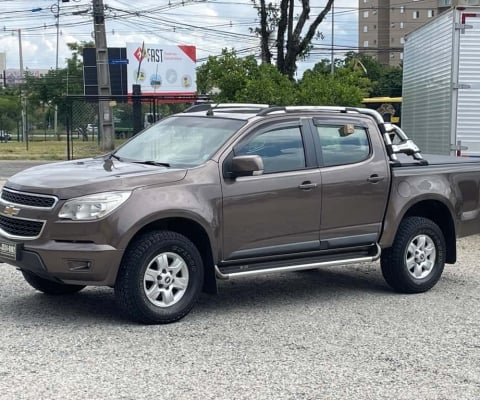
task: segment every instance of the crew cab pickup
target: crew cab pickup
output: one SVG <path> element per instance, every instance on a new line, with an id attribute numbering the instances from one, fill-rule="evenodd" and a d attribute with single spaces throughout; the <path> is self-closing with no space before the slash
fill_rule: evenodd
<path id="1" fill-rule="evenodd" d="M 113 286 L 120 307 L 133 319 L 142 323 L 166 323 L 178 320 L 190 311 L 202 290 L 215 294 L 217 280 L 268 273 L 311 269 L 321 267 L 380 260 L 381 269 L 387 283 L 396 291 L 407 293 L 424 292 L 433 287 L 441 276 L 445 264 L 456 262 L 456 238 L 480 232 L 480 163 L 472 160 L 422 156 L 417 146 L 397 127 L 385 122 L 377 112 L 369 109 L 340 107 L 271 107 L 260 105 L 218 105 L 202 104 L 162 120 L 132 138 L 113 152 L 101 157 L 63 162 L 30 168 L 11 177 L 2 189 L 0 203 L 0 261 L 17 267 L 31 287 L 48 294 L 59 295 L 77 292 L 88 285 Z"/>

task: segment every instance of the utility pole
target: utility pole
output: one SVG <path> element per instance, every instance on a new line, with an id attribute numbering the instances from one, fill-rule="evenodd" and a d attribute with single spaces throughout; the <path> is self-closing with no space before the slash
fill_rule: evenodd
<path id="1" fill-rule="evenodd" d="M 334 48 L 334 36 L 335 32 L 334 27 L 334 17 L 335 13 L 334 8 L 334 2 L 332 2 L 331 9 L 332 17 L 331 36 L 332 34 L 331 53 L 331 73 L 333 76 L 335 69 Z"/>
<path id="2" fill-rule="evenodd" d="M 112 110 L 109 103 L 111 95 L 111 86 L 109 70 L 108 51 L 106 38 L 103 0 L 92 0 L 93 5 L 94 23 L 94 32 L 96 52 L 97 80 L 98 84 L 99 106 L 99 120 L 100 146 L 102 150 L 114 150 L 114 138 L 113 115 Z"/>
<path id="3" fill-rule="evenodd" d="M 59 47 L 59 32 L 60 4 L 60 0 L 57 0 L 55 17 L 56 19 L 56 57 L 55 72 L 57 78 L 58 70 Z M 57 138 L 58 141 L 60 139 L 60 135 L 58 133 L 58 104 L 55 104 L 54 113 L 54 134 Z M 52 7 L 52 11 L 54 9 L 53 5 Z"/>
<path id="4" fill-rule="evenodd" d="M 21 109 L 22 131 L 22 138 L 26 144 L 28 151 L 28 133 L 26 125 L 27 121 L 26 120 L 26 98 L 22 89 L 20 93 L 21 99 Z M 19 54 L 20 72 L 20 83 L 23 84 L 24 82 L 23 53 L 22 48 L 21 29 L 18 29 Z"/>

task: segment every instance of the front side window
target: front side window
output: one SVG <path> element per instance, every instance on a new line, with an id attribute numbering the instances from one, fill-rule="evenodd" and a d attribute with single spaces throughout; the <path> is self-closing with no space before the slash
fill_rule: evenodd
<path id="1" fill-rule="evenodd" d="M 361 127 L 357 127 L 353 128 L 353 126 L 348 127 L 344 125 L 322 125 L 317 127 L 317 131 L 320 141 L 320 152 L 319 159 L 323 159 L 323 166 L 333 166 L 351 164 L 363 161 L 369 157 L 370 153 L 370 147 L 366 130 Z"/>
<path id="2" fill-rule="evenodd" d="M 235 156 L 242 155 L 258 155 L 262 158 L 264 165 L 264 174 L 297 170 L 305 168 L 305 155 L 301 131 L 299 127 L 283 127 L 281 128 L 276 128 L 254 135 L 238 145 L 234 150 Z"/>
<path id="3" fill-rule="evenodd" d="M 127 142 L 115 152 L 114 156 L 126 161 L 134 162 L 161 163 L 168 164 L 173 167 L 187 167 L 199 165 L 208 160 L 246 121 L 223 118 L 215 118 L 199 116 L 174 116 L 165 119 L 147 129 Z"/>

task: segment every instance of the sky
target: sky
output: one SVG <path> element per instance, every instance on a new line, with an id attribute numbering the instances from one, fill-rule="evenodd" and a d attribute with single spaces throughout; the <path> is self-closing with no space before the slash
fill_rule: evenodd
<path id="1" fill-rule="evenodd" d="M 222 48 L 235 49 L 238 55 L 259 55 L 259 40 L 249 29 L 258 26 L 258 16 L 250 0 L 103 0 L 105 7 L 107 41 L 108 47 L 125 47 L 128 42 L 169 45 L 194 45 L 197 49 L 197 65 L 210 56 L 220 55 Z M 2 11 L 0 15 L 0 53 L 6 53 L 6 68 L 20 68 L 19 35 L 21 39 L 23 66 L 32 70 L 56 68 L 57 60 L 57 13 L 58 17 L 58 67 L 63 67 L 70 54 L 67 43 L 93 40 L 92 0 L 72 0 L 65 2 L 58 0 L 1 0 Z M 332 41 L 332 12 L 318 28 L 318 35 L 313 42 L 314 48 L 309 57 L 299 65 L 299 72 L 311 67 L 322 59 L 331 57 L 332 42 L 336 58 L 341 58 L 343 53 L 358 46 L 358 0 L 336 0 L 333 14 L 334 28 Z M 312 17 L 323 9 L 326 0 L 311 0 Z"/>

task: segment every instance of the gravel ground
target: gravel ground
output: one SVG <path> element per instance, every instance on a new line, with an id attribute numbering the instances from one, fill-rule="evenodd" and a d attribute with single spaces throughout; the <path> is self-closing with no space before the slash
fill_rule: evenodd
<path id="1" fill-rule="evenodd" d="M 221 282 L 219 296 L 204 295 L 191 313 L 179 323 L 162 326 L 141 326 L 124 319 L 117 311 L 112 290 L 107 288 L 90 288 L 71 296 L 52 298 L 36 292 L 26 284 L 18 270 L 0 263 L 0 399 L 343 399 L 480 399 L 480 235 L 459 241 L 459 262 L 454 266 L 447 266 L 440 282 L 429 292 L 418 295 L 401 295 L 391 292 L 382 279 L 378 264 L 323 269 L 300 273 L 289 273 Z"/>

